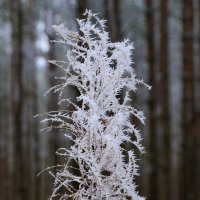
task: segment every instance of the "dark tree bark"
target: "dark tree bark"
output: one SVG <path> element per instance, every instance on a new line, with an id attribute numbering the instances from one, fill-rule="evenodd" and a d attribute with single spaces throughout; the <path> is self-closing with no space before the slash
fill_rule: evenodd
<path id="1" fill-rule="evenodd" d="M 0 103 L 0 155 L 0 199 L 12 200 L 12 189 L 11 185 L 12 181 L 11 170 L 11 153 L 10 149 L 12 148 L 11 135 L 11 123 L 10 119 L 11 115 L 10 110 L 10 93 L 11 95 L 10 88 L 10 66 L 9 59 L 10 55 L 8 56 L 5 52 L 1 55 L 0 66 Z M 8 23 L 7 21 L 4 23 Z"/>
<path id="2" fill-rule="evenodd" d="M 5 177 L 6 165 L 5 161 L 6 162 L 5 154 L 6 154 L 4 146 L 5 144 L 5 138 L 4 136 L 5 132 L 3 130 L 3 108 L 1 103 L 0 106 L 0 164 L 0 186 L 1 184 L 0 191 L 0 199 L 5 199 L 5 182 L 6 178 Z M 0 73 L 0 101 L 2 102 L 4 101 L 3 96 L 3 90 L 2 77 L 1 75 L 2 73 Z M 1 60 L 0 63 L 1 65 Z M 2 70 L 0 71 L 1 72 L 2 72 Z"/>
<path id="3" fill-rule="evenodd" d="M 183 83 L 183 94 L 182 117 L 182 131 L 183 135 L 182 142 L 182 168 L 180 176 L 181 178 L 180 198 L 183 200 L 196 200 L 196 194 L 195 190 L 196 184 L 196 176 L 197 170 L 196 153 L 195 155 L 196 149 L 197 134 L 195 131 L 195 124 L 194 113 L 195 109 L 194 104 L 194 56 L 193 39 L 194 41 L 193 34 L 193 16 L 194 12 L 193 5 L 193 1 L 189 0 L 183 0 L 182 10 L 183 16 L 183 33 L 182 37 L 183 47 L 182 51 L 183 55 L 183 75 L 182 79 Z"/>
<path id="4" fill-rule="evenodd" d="M 121 0 L 113 0 L 111 1 L 107 0 L 103 0 L 103 6 L 104 10 L 103 14 L 106 21 L 107 19 L 107 24 L 108 30 L 110 34 L 111 41 L 119 41 L 121 40 L 123 36 L 122 29 L 122 24 L 120 16 L 121 16 L 120 5 Z"/>
<path id="5" fill-rule="evenodd" d="M 83 15 L 86 9 L 88 4 L 88 0 L 80 0 L 82 1 L 77 1 L 77 11 L 76 15 L 78 19 L 82 19 L 84 16 Z"/>
<path id="6" fill-rule="evenodd" d="M 52 9 L 53 4 L 47 4 L 45 7 L 45 11 L 47 14 L 45 15 L 46 29 L 46 35 L 47 33 L 50 48 L 47 55 L 48 60 L 55 60 L 56 58 L 56 52 L 55 43 L 50 41 L 56 40 L 55 39 L 55 35 L 52 28 L 51 27 L 52 24 L 55 24 L 55 17 L 56 15 L 54 6 Z M 47 164 L 51 166 L 55 166 L 59 164 L 58 156 L 54 153 L 58 150 L 59 144 L 59 139 L 58 130 L 54 129 L 51 134 L 48 138 L 48 148 L 49 154 L 52 156 L 46 158 L 47 160 Z M 54 78 L 58 76 L 58 74 L 57 67 L 49 62 L 48 67 L 47 73 L 48 83 L 48 88 L 50 88 L 56 85 L 57 85 L 57 80 Z M 55 111 L 59 109 L 58 102 L 58 94 L 56 93 L 52 93 L 52 92 L 48 94 L 47 107 L 47 111 Z M 44 188 L 45 192 L 43 198 L 48 198 L 49 196 L 52 192 L 53 184 L 53 180 L 51 176 L 46 176 L 46 178 L 44 181 Z M 48 183 L 46 183 L 46 180 L 48 180 Z"/>
<path id="7" fill-rule="evenodd" d="M 34 200 L 40 200 L 41 179 L 37 178 L 37 174 L 41 170 L 39 157 L 40 151 L 38 135 L 39 133 L 38 122 L 36 118 L 32 117 L 38 113 L 38 109 L 37 90 L 38 89 L 36 79 L 37 73 L 37 69 L 35 64 L 36 56 L 35 41 L 36 43 L 36 33 L 37 9 L 37 5 L 35 0 L 28 0 L 25 5 L 24 14 L 27 23 L 25 24 L 24 31 L 25 36 L 24 55 L 25 60 L 24 65 L 24 74 L 27 74 L 23 77 L 24 85 L 24 122 L 26 125 L 24 128 L 24 136 L 26 141 L 23 147 L 26 149 L 26 153 L 23 158 L 30 161 L 26 165 L 26 173 L 25 175 L 26 179 L 27 195 L 27 199 Z"/>
<path id="8" fill-rule="evenodd" d="M 165 200 L 171 199 L 170 194 L 171 194 L 170 189 L 171 184 L 170 183 L 170 143 L 170 112 L 169 85 L 169 73 L 168 50 L 168 16 L 168 0 L 160 0 L 160 53 L 160 57 L 159 55 L 160 61 L 160 81 L 159 86 L 160 92 L 159 90 L 160 110 L 160 132 L 162 150 L 161 148 L 160 152 L 161 150 L 161 155 L 159 156 L 160 160 L 160 175 L 161 183 L 159 191 L 160 191 L 160 199 Z"/>
<path id="9" fill-rule="evenodd" d="M 13 186 L 14 188 L 13 199 L 18 200 L 25 200 L 23 195 L 25 191 L 24 190 L 24 182 L 23 177 L 24 169 L 22 151 L 23 151 L 22 146 L 22 125 L 23 101 L 24 103 L 23 96 L 23 85 L 22 81 L 23 59 L 23 19 L 22 2 L 19 0 L 14 1 L 10 0 L 10 12 L 12 31 L 12 45 L 11 66 L 12 64 L 11 73 L 11 82 L 12 100 L 13 134 L 13 140 L 14 146 L 13 148 L 14 156 L 13 179 Z"/>
<path id="10" fill-rule="evenodd" d="M 158 156 L 157 147 L 157 137 L 156 116 L 156 97 L 157 89 L 156 85 L 155 68 L 155 58 L 154 31 L 154 11 L 153 0 L 147 0 L 145 1 L 146 7 L 146 14 L 145 19 L 146 17 L 147 35 L 147 59 L 149 71 L 149 83 L 152 87 L 152 89 L 150 95 L 151 95 L 149 101 L 149 116 L 151 116 L 149 119 L 149 139 L 150 137 L 148 150 L 150 155 L 149 162 L 150 167 L 149 178 L 149 187 L 148 198 L 153 200 L 157 200 L 158 198 L 158 165 L 157 160 Z"/>
<path id="11" fill-rule="evenodd" d="M 114 33 L 111 21 L 110 10 L 111 10 L 110 5 L 110 1 L 108 0 L 103 0 L 103 6 L 104 10 L 103 15 L 104 15 L 104 19 L 107 20 L 107 28 L 108 26 L 107 31 L 109 32 L 110 36 L 111 39 L 115 38 L 114 37 L 113 33 L 114 35 Z"/>
<path id="12" fill-rule="evenodd" d="M 3 199 L 3 195 L 4 183 L 3 185 L 4 179 L 4 160 L 3 153 L 4 149 L 3 148 L 3 144 L 2 140 L 3 142 L 2 131 L 2 127 L 1 129 L 2 125 L 2 121 L 0 121 L 0 134 L 1 132 L 0 137 L 0 161 L 2 164 L 0 166 L 0 186 L 1 184 L 0 193 L 0 199 Z M 0 116 L 1 118 L 1 114 L 0 112 Z"/>
<path id="13" fill-rule="evenodd" d="M 199 58 L 200 53 L 200 0 L 198 0 L 198 7 L 197 18 L 199 26 L 198 29 L 198 35 L 197 39 L 198 43 L 198 59 L 199 57 L 198 63 L 196 71 L 196 77 L 195 79 L 197 80 L 196 89 L 196 99 L 195 103 L 196 109 L 195 117 L 196 121 L 196 129 L 195 131 L 197 135 L 197 148 L 196 152 L 197 158 L 197 178 L 196 187 L 197 199 L 200 199 L 200 192 L 199 188 L 200 182 L 200 147 L 200 133 L 199 135 L 200 127 L 200 103 L 199 105 L 200 99 L 200 56 Z"/>
<path id="14" fill-rule="evenodd" d="M 35 57 L 35 25 L 36 17 L 35 13 L 36 5 L 34 0 L 30 0 L 29 2 L 24 2 L 17 0 L 13 2 L 10 2 L 10 12 L 12 31 L 12 44 L 11 67 L 11 82 L 12 100 L 13 144 L 13 187 L 14 191 L 12 199 L 19 200 L 31 199 L 29 200 L 40 199 L 35 189 L 40 186 L 39 182 L 36 182 L 36 161 L 38 161 L 35 157 L 39 155 L 37 144 L 38 124 L 34 121 L 33 117 L 37 112 L 37 93 L 36 78 Z"/>
<path id="15" fill-rule="evenodd" d="M 113 20 L 114 24 L 114 41 L 119 41 L 121 40 L 123 35 L 122 32 L 122 25 L 120 17 L 121 15 L 120 6 L 121 8 L 120 3 L 122 1 L 118 0 L 113 0 L 113 10 L 114 16 Z"/>
<path id="16" fill-rule="evenodd" d="M 6 177 L 5 179 L 6 161 L 5 154 L 6 154 L 4 146 L 5 146 L 5 132 L 3 128 L 4 124 L 4 116 L 3 109 L 4 111 L 3 105 L 2 105 L 4 101 L 3 92 L 4 91 L 3 84 L 3 76 L 2 78 L 3 71 L 1 67 L 0 70 L 0 103 L 1 101 L 0 108 L 0 164 L 0 186 L 1 184 L 0 191 L 0 199 L 5 199 L 5 192 L 4 194 L 5 188 L 5 183 Z M 0 66 L 3 66 L 1 61 L 0 59 Z"/>

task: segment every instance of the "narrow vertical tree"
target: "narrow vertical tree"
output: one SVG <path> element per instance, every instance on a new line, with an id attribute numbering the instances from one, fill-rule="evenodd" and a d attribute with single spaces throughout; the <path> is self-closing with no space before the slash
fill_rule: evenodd
<path id="1" fill-rule="evenodd" d="M 48 60 L 55 60 L 56 58 L 56 48 L 55 44 L 51 41 L 55 40 L 55 36 L 54 32 L 50 29 L 51 24 L 56 22 L 55 21 L 56 11 L 54 6 L 55 4 L 53 0 L 50 4 L 48 1 L 45 1 L 45 13 L 44 17 L 45 25 L 45 32 L 48 38 L 49 43 L 49 47 L 50 45 L 53 47 L 48 50 L 47 56 Z M 48 139 L 47 151 L 51 153 L 53 155 L 47 157 L 45 163 L 46 166 L 48 162 L 52 164 L 52 165 L 56 165 L 57 162 L 58 164 L 58 157 L 55 153 L 56 149 L 58 148 L 59 138 L 57 135 L 58 131 L 57 129 L 54 129 L 53 134 L 50 135 Z M 48 87 L 53 87 L 57 82 L 56 78 L 54 78 L 58 76 L 58 70 L 55 66 L 50 63 L 48 63 L 47 74 Z M 48 97 L 47 102 L 47 110 L 57 110 L 59 107 L 57 103 L 58 99 L 58 94 L 54 93 L 50 93 Z M 52 183 L 52 179 L 48 177 L 45 179 L 43 179 L 44 183 L 45 191 L 43 194 L 43 198 L 48 198 L 49 194 L 50 195 Z"/>
<path id="2" fill-rule="evenodd" d="M 113 38 L 114 38 L 113 33 L 114 35 L 114 31 L 112 27 L 111 20 L 110 9 L 111 11 L 111 6 L 110 2 L 112 1 L 107 0 L 103 0 L 103 6 L 104 10 L 103 15 L 104 17 L 107 21 L 107 25 L 108 29 L 110 32 L 110 37 Z"/>
<path id="3" fill-rule="evenodd" d="M 121 9 L 120 2 L 122 1 L 118 0 L 113 0 L 113 12 L 114 16 L 113 20 L 114 24 L 114 39 L 115 41 L 119 41 L 121 40 L 123 35 L 122 32 L 122 28 L 121 17 L 120 19 L 121 14 L 120 7 Z"/>
<path id="4" fill-rule="evenodd" d="M 199 59 L 198 60 L 198 65 L 196 65 L 197 69 L 196 70 L 196 78 L 197 82 L 196 87 L 196 99 L 195 103 L 196 109 L 195 109 L 196 129 L 195 131 L 197 135 L 197 148 L 196 152 L 197 158 L 196 156 L 197 161 L 197 176 L 196 189 L 197 194 L 196 198 L 199 199 L 200 199 L 200 191 L 198 186 L 200 185 L 200 170 L 199 171 L 198 169 L 200 169 L 200 133 L 199 135 L 200 125 L 200 104 L 199 106 L 200 98 L 200 56 L 199 58 L 200 52 L 200 0 L 197 3 L 198 7 L 197 14 L 197 20 L 199 25 L 198 28 L 197 32 L 198 32 L 197 36 L 198 46 L 198 54 L 197 54 Z"/>
<path id="5" fill-rule="evenodd" d="M 170 107 L 169 102 L 170 104 L 169 93 L 169 73 L 168 50 L 168 16 L 168 0 L 160 0 L 160 48 L 159 53 L 160 51 L 159 59 L 160 57 L 160 63 L 159 67 L 160 71 L 159 95 L 160 107 L 160 115 L 159 119 L 160 121 L 160 125 L 159 130 L 160 128 L 161 146 L 162 146 L 160 160 L 160 170 L 161 180 L 160 195 L 161 193 L 160 199 L 165 200 L 171 199 L 170 194 L 170 186 L 171 188 L 170 179 L 170 130 Z"/>
<path id="6" fill-rule="evenodd" d="M 1 119 L 2 113 L 0 108 L 0 134 L 1 132 L 0 137 L 0 161 L 2 164 L 0 166 L 0 184 L 2 187 L 0 189 L 0 197 L 1 199 L 5 197 L 3 197 L 4 193 L 4 170 L 5 168 L 4 165 L 5 167 L 4 162 L 4 150 L 3 145 L 4 147 L 3 143 L 4 139 L 3 141 L 3 136 L 2 131 L 3 133 L 2 124 L 2 119 L 1 121 L 2 117 Z M 0 77 L 0 84 L 1 82 L 1 75 Z M 0 94 L 0 100 L 1 98 L 1 93 Z M 0 92 L 3 91 L 1 90 L 0 90 Z M 1 89 L 1 85 L 0 88 Z"/>
<path id="7" fill-rule="evenodd" d="M 122 39 L 123 35 L 122 29 L 121 14 L 121 9 L 120 11 L 121 5 L 120 6 L 121 1 L 117 0 L 110 1 L 108 0 L 103 0 L 104 13 L 104 18 L 107 19 L 107 23 L 108 29 L 110 33 L 110 36 L 113 41 L 120 41 Z"/>
<path id="8" fill-rule="evenodd" d="M 182 131 L 183 135 L 182 140 L 182 165 L 181 176 L 180 174 L 181 179 L 180 198 L 183 200 L 191 200 L 196 199 L 195 193 L 196 181 L 196 159 L 195 152 L 196 148 L 197 134 L 195 133 L 194 122 L 195 122 L 194 117 L 194 111 L 195 107 L 194 102 L 194 59 L 193 36 L 193 16 L 194 12 L 193 5 L 193 1 L 187 0 L 183 0 L 182 10 L 183 16 L 183 30 L 182 34 L 183 46 L 183 75 L 182 79 L 183 87 L 183 94 L 182 117 Z"/>
<path id="9" fill-rule="evenodd" d="M 0 164 L 0 186 L 1 184 L 0 191 L 0 199 L 5 199 L 5 189 L 6 171 L 6 157 L 5 140 L 5 133 L 3 129 L 4 128 L 3 123 L 4 123 L 3 118 L 3 108 L 1 104 L 0 107 Z M 1 68 L 0 78 L 0 101 L 3 102 L 3 84 L 2 77 L 1 75 L 3 70 Z M 1 60 L 0 63 L 1 65 Z"/>
<path id="10" fill-rule="evenodd" d="M 0 199 L 8 199 L 10 200 L 9 195 L 6 191 L 8 190 L 9 186 L 9 181 L 11 177 L 9 175 L 9 162 L 10 156 L 8 152 L 9 148 L 10 148 L 9 137 L 10 133 L 8 128 L 8 124 L 10 125 L 9 117 L 10 117 L 9 109 L 8 108 L 10 103 L 9 98 L 10 81 L 8 78 L 10 75 L 9 57 L 6 52 L 6 48 L 5 45 L 7 45 L 7 41 L 3 41 L 6 39 L 2 36 L 2 32 L 4 35 L 4 28 L 2 28 L 0 33 L 1 35 L 0 53 L 1 57 L 0 62 L 0 111 L 0 187 Z M 9 12 L 7 5 L 5 5 L 5 1 L 1 1 L 0 12 L 1 13 L 0 24 L 1 27 L 5 27 L 5 23 L 9 23 L 8 18 L 4 16 Z"/>
<path id="11" fill-rule="evenodd" d="M 150 156 L 149 164 L 150 164 L 149 184 L 149 188 L 148 197 L 149 199 L 158 200 L 158 165 L 157 161 L 158 157 L 157 146 L 157 139 L 156 114 L 156 106 L 157 104 L 156 99 L 157 87 L 155 73 L 155 53 L 154 34 L 155 36 L 154 29 L 154 7 L 153 0 L 147 0 L 145 1 L 146 7 L 146 14 L 145 19 L 146 17 L 147 35 L 147 60 L 149 71 L 149 81 L 152 86 L 152 91 L 150 95 L 149 104 L 149 115 L 151 116 L 149 119 L 149 148 L 148 148 Z"/>
<path id="12" fill-rule="evenodd" d="M 38 108 L 37 89 L 38 89 L 36 79 L 37 75 L 36 62 L 35 63 L 36 57 L 36 49 L 35 45 L 36 41 L 36 27 L 37 15 L 38 9 L 36 0 L 27 0 L 24 4 L 25 9 L 24 10 L 24 15 L 27 23 L 24 23 L 24 36 L 25 34 L 24 43 L 24 71 L 27 76 L 23 76 L 23 81 L 27 84 L 24 84 L 24 111 L 23 116 L 24 114 L 23 124 L 25 123 L 26 125 L 24 129 L 24 133 L 23 137 L 25 140 L 24 149 L 26 149 L 26 153 L 24 156 L 24 160 L 30 160 L 26 165 L 26 172 L 25 176 L 26 184 L 26 190 L 27 192 L 26 199 L 35 200 L 35 199 L 40 200 L 40 191 L 41 187 L 39 178 L 37 178 L 37 174 L 39 171 L 40 165 L 40 161 L 39 157 L 40 149 L 38 137 L 38 120 L 33 120 L 33 116 L 37 113 Z"/>
<path id="13" fill-rule="evenodd" d="M 77 1 L 77 11 L 76 15 L 78 19 L 81 19 L 82 17 L 82 13 L 84 13 L 85 9 L 86 9 L 88 4 L 88 0 L 80 0 L 82 1 Z"/>
<path id="14" fill-rule="evenodd" d="M 35 56 L 35 27 L 35 11 L 36 5 L 34 0 L 27 2 L 19 0 L 10 3 L 10 16 L 12 32 L 12 40 L 11 71 L 12 111 L 13 133 L 13 187 L 14 191 L 13 195 L 13 199 L 20 200 L 27 199 L 34 200 L 36 197 L 36 172 L 35 174 L 36 166 L 36 160 L 35 158 L 37 150 L 35 150 L 36 141 L 37 123 L 33 120 L 31 120 L 37 109 L 37 100 L 36 96 L 37 92 L 36 81 Z M 27 14 L 26 10 L 30 11 Z"/>
<path id="15" fill-rule="evenodd" d="M 144 199 L 138 195 L 134 179 L 138 174 L 138 167 L 135 154 L 138 151 L 143 152 L 143 147 L 141 144 L 141 137 L 139 129 L 130 122 L 130 116 L 132 115 L 144 124 L 144 117 L 142 112 L 128 105 L 130 91 L 136 92 L 138 84 L 142 84 L 148 87 L 143 81 L 136 78 L 136 75 L 132 67 L 132 56 L 133 45 L 127 40 L 120 42 L 112 43 L 108 36 L 108 32 L 105 31 L 105 21 L 99 19 L 97 15 L 90 12 L 92 11 L 85 11 L 86 20 L 78 20 L 79 29 L 83 34 L 81 35 L 62 26 L 53 26 L 56 32 L 61 36 L 62 40 L 57 42 L 68 45 L 71 47 L 67 54 L 68 61 L 50 61 L 54 64 L 64 70 L 65 75 L 60 77 L 61 83 L 52 88 L 47 92 L 59 92 L 60 99 L 59 103 L 67 103 L 73 105 L 74 111 L 69 113 L 67 109 L 47 112 L 46 117 L 42 122 L 52 122 L 52 126 L 47 127 L 46 130 L 51 130 L 57 128 L 64 131 L 66 138 L 72 140 L 73 143 L 70 149 L 66 148 L 62 148 L 58 149 L 57 154 L 63 156 L 67 160 L 63 166 L 58 166 L 55 174 L 50 172 L 55 179 L 54 187 L 51 199 L 59 197 L 61 199 L 94 199 L 98 200 L 105 199 L 128 199 Z M 77 98 L 81 105 L 77 105 L 69 99 L 63 98 L 63 93 L 68 85 L 72 85 L 78 88 L 80 94 Z M 117 97 L 121 92 L 124 87 L 127 88 L 125 97 L 121 104 Z M 123 144 L 130 144 L 133 148 L 130 150 L 123 149 Z M 72 166 L 71 161 L 77 164 Z M 134 135 L 135 140 L 131 141 Z M 75 173 L 71 169 L 78 171 Z"/>
<path id="16" fill-rule="evenodd" d="M 14 159 L 13 164 L 14 162 L 13 173 L 13 184 L 14 190 L 13 199 L 18 200 L 24 200 L 23 196 L 24 182 L 23 177 L 24 169 L 22 153 L 23 149 L 22 148 L 22 137 L 23 139 L 22 130 L 23 96 L 22 69 L 23 71 L 23 17 L 22 4 L 21 0 L 14 1 L 10 1 L 10 12 L 12 32 L 12 45 L 11 66 L 12 64 L 11 73 L 11 86 L 12 96 L 11 94 L 12 99 L 13 133 L 14 153 L 13 157 Z"/>

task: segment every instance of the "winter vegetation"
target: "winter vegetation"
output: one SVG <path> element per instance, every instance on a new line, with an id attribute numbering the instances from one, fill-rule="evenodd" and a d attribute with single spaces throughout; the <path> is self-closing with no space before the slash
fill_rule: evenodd
<path id="1" fill-rule="evenodd" d="M 66 76 L 65 70 L 55 65 L 55 60 L 69 62 L 63 55 L 69 50 L 70 45 L 49 42 L 58 39 L 66 43 L 62 37 L 58 37 L 51 25 L 56 24 L 62 24 L 70 30 L 76 31 L 84 37 L 75 21 L 76 17 L 80 19 L 87 8 L 98 14 L 99 18 L 107 20 L 105 30 L 109 32 L 109 43 L 123 40 L 123 38 L 128 38 L 134 42 L 133 66 L 137 76 L 143 78 L 145 82 L 152 86 L 152 90 L 148 92 L 146 87 L 141 84 L 137 84 L 137 91 L 129 91 L 130 101 L 125 104 L 143 111 L 148 118 L 144 126 L 134 115 L 130 114 L 130 120 L 141 132 L 142 140 L 146 153 L 141 156 L 137 147 L 130 142 L 123 142 L 121 147 L 127 149 L 122 152 L 126 163 L 128 163 L 127 150 L 133 149 L 139 168 L 140 176 L 134 176 L 134 183 L 138 185 L 136 191 L 148 200 L 200 200 L 200 194 L 200 102 L 200 0 L 100 0 L 96 1 L 88 0 L 14 0 L 0 0 L 0 7 L 0 147 L 0 200 L 45 200 L 51 197 L 54 179 L 48 172 L 48 169 L 55 177 L 57 170 L 63 169 L 65 163 L 75 168 L 67 168 L 73 175 L 81 177 L 76 161 L 66 156 L 62 156 L 55 153 L 60 147 L 69 150 L 74 144 L 73 140 L 66 138 L 65 134 L 74 139 L 78 138 L 71 130 L 64 128 L 56 128 L 59 122 L 46 121 L 43 125 L 38 122 L 42 119 L 50 118 L 49 113 L 39 118 L 32 118 L 37 114 L 52 111 L 57 115 L 59 110 L 68 110 L 68 115 L 72 118 L 72 111 L 78 111 L 73 104 L 81 108 L 83 102 L 76 99 L 80 94 L 76 86 L 66 86 L 59 101 L 59 91 L 55 93 L 51 91 L 44 98 L 43 94 L 50 88 L 66 81 L 53 78 Z M 122 105 L 126 89 L 124 88 L 118 96 L 120 105 Z M 39 131 L 48 126 L 54 126 L 49 133 Z M 60 194 L 71 193 L 63 186 L 59 190 Z M 136 141 L 135 135 L 124 132 L 126 136 L 130 136 L 131 141 Z M 73 102 L 65 101 L 58 103 L 61 99 L 68 99 Z M 75 124 L 69 119 L 65 119 L 68 124 Z M 73 187 L 78 188 L 78 182 L 73 182 Z M 85 64 L 84 59 L 80 58 L 81 65 Z M 58 63 L 66 68 L 67 63 Z M 61 198 L 59 194 L 54 200 Z M 109 116 L 115 116 L 110 111 Z M 106 120 L 101 123 L 106 126 Z M 94 17 L 91 22 L 96 23 Z M 114 49 L 110 49 L 109 56 Z M 116 61 L 112 65 L 115 69 Z M 39 173 L 44 169 L 46 173 Z M 96 26 L 101 29 L 98 22 Z M 90 37 L 95 37 L 94 32 Z"/>
<path id="2" fill-rule="evenodd" d="M 71 140 L 72 144 L 70 148 L 59 148 L 56 153 L 60 156 L 64 157 L 65 161 L 64 165 L 57 164 L 55 174 L 50 169 L 50 174 L 55 178 L 53 190 L 51 198 L 85 200 L 93 199 L 94 200 L 106 199 L 113 200 L 122 200 L 126 199 L 141 200 L 145 198 L 140 197 L 136 189 L 135 177 L 139 175 L 139 169 L 136 154 L 144 152 L 144 148 L 141 143 L 142 138 L 140 130 L 131 122 L 130 118 L 133 117 L 139 120 L 143 125 L 145 119 L 143 112 L 138 110 L 130 105 L 130 100 L 129 96 L 130 92 L 136 92 L 138 85 L 141 84 L 150 89 L 143 81 L 137 78 L 133 68 L 132 53 L 134 48 L 132 43 L 127 40 L 111 43 L 108 32 L 105 29 L 105 20 L 99 19 L 98 15 L 86 10 L 85 14 L 85 19 L 78 19 L 79 32 L 72 31 L 62 25 L 54 25 L 53 28 L 61 39 L 52 42 L 60 43 L 69 47 L 66 55 L 67 59 L 63 61 L 51 60 L 49 62 L 62 69 L 65 74 L 61 77 L 55 77 L 60 80 L 59 84 L 52 87 L 47 92 L 59 93 L 59 100 L 58 104 L 64 104 L 66 109 L 70 104 L 74 109 L 70 111 L 64 109 L 52 111 L 46 113 L 42 123 L 51 124 L 43 129 L 47 130 L 58 129 L 65 133 L 66 140 Z M 70 99 L 64 97 L 63 93 L 68 86 L 74 86 L 78 89 L 80 94 L 77 98 L 77 104 Z M 131 148 L 127 149 L 128 144 Z"/>

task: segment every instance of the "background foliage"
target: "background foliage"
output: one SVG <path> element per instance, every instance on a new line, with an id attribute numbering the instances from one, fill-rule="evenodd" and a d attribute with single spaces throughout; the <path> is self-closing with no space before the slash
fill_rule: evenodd
<path id="1" fill-rule="evenodd" d="M 51 195 L 53 179 L 48 173 L 44 173 L 37 177 L 38 173 L 43 169 L 63 161 L 53 153 L 59 147 L 70 145 L 68 141 L 64 143 L 63 136 L 55 131 L 51 135 L 39 132 L 40 126 L 37 120 L 33 118 L 35 114 L 58 109 L 56 94 L 50 94 L 43 98 L 44 91 L 57 83 L 53 76 L 63 75 L 61 71 L 46 60 L 58 59 L 64 55 L 61 46 L 50 44 L 50 40 L 55 40 L 55 34 L 50 25 L 63 23 L 71 29 L 76 30 L 75 18 L 82 18 L 82 13 L 88 8 L 100 14 L 100 16 L 106 19 L 112 41 L 119 41 L 123 38 L 128 38 L 135 43 L 134 58 L 136 71 L 139 77 L 143 77 L 148 84 L 153 86 L 151 92 L 147 93 L 143 88 L 139 89 L 136 95 L 132 95 L 132 100 L 140 110 L 144 110 L 148 117 L 147 124 L 144 129 L 144 143 L 147 152 L 141 160 L 142 167 L 141 172 L 142 176 L 137 181 L 139 186 L 140 194 L 152 200 L 196 200 L 200 199 L 200 92 L 200 0 L 194 0 L 87 0 L 0 0 L 0 132 L 0 200 L 45 200 Z M 64 95 L 73 99 L 79 94 L 75 87 L 70 87 Z"/>

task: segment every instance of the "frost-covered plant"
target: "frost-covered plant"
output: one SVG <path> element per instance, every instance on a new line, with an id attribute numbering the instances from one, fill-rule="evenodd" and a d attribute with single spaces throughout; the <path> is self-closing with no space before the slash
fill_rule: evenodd
<path id="1" fill-rule="evenodd" d="M 71 48 L 67 53 L 67 61 L 49 61 L 64 70 L 64 76 L 60 77 L 61 83 L 53 87 L 48 91 L 58 92 L 60 97 L 59 103 L 71 104 L 74 108 L 73 113 L 65 110 L 46 112 L 47 118 L 41 122 L 51 122 L 52 126 L 47 127 L 47 129 L 57 128 L 65 131 L 66 140 L 72 140 L 72 144 L 70 148 L 62 148 L 58 149 L 57 154 L 64 157 L 67 161 L 63 167 L 57 169 L 55 174 L 51 173 L 55 179 L 53 191 L 51 198 L 83 200 L 123 200 L 127 199 L 140 200 L 145 199 L 138 195 L 134 179 L 138 174 L 138 166 L 135 152 L 137 148 L 142 154 L 144 149 L 140 142 L 142 140 L 140 132 L 136 126 L 130 122 L 131 115 L 138 119 L 144 124 L 144 117 L 142 112 L 132 107 L 128 103 L 130 100 L 129 95 L 130 91 L 136 91 L 138 84 L 142 84 L 148 87 L 142 80 L 137 79 L 134 69 L 132 67 L 132 54 L 133 46 L 128 40 L 112 43 L 109 38 L 108 32 L 105 31 L 105 20 L 99 19 L 97 15 L 91 12 L 86 10 L 85 15 L 86 19 L 80 21 L 78 18 L 79 32 L 70 31 L 62 25 L 53 25 L 54 30 L 63 38 L 57 42 L 67 45 Z M 80 93 L 77 98 L 79 105 L 63 97 L 63 91 L 70 85 L 77 87 Z M 124 95 L 123 101 L 118 100 L 122 90 L 126 91 Z M 133 146 L 131 150 L 124 148 L 126 145 Z M 133 142 L 132 138 L 135 138 Z"/>

